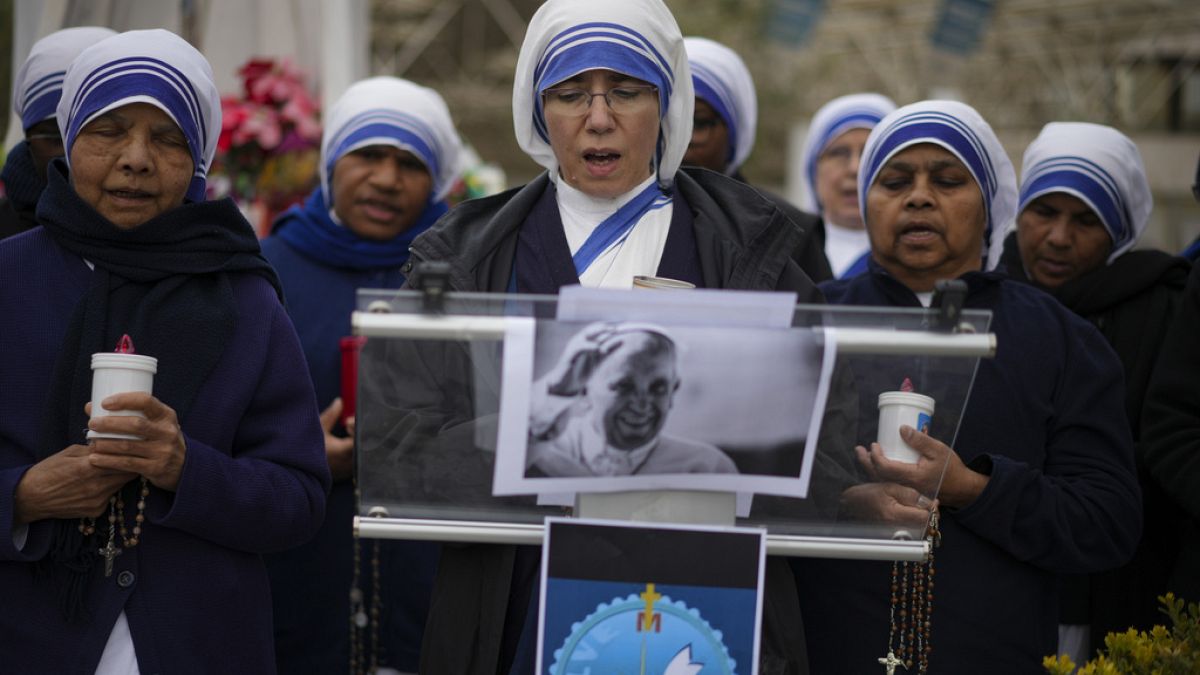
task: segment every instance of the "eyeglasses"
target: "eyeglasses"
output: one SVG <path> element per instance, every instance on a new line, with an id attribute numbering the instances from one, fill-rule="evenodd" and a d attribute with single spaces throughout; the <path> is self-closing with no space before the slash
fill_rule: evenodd
<path id="1" fill-rule="evenodd" d="M 29 142 L 37 141 L 40 144 L 51 146 L 62 147 L 63 143 L 60 133 L 33 133 L 25 136 L 25 140 Z"/>
<path id="2" fill-rule="evenodd" d="M 656 85 L 621 85 L 600 93 L 591 93 L 581 88 L 551 88 L 543 91 L 543 104 L 546 112 L 563 115 L 580 116 L 587 114 L 595 97 L 600 96 L 604 98 L 609 109 L 615 114 L 630 114 L 644 111 L 658 103 Z"/>
<path id="3" fill-rule="evenodd" d="M 822 163 L 826 162 L 840 166 L 848 166 L 854 158 L 861 159 L 861 148 L 855 149 L 845 145 L 837 145 L 828 148 L 821 153 L 818 157 L 818 163 Z"/>

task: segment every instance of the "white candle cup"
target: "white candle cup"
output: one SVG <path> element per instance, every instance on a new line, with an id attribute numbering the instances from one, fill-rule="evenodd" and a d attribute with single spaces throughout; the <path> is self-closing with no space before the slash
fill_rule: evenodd
<path id="1" fill-rule="evenodd" d="M 632 288 L 637 289 L 678 290 L 683 290 L 694 289 L 695 285 L 689 282 L 662 277 L 649 276 L 643 275 L 636 275 L 633 277 Z"/>
<path id="2" fill-rule="evenodd" d="M 903 424 L 927 434 L 935 406 L 934 398 L 913 392 L 893 391 L 881 393 L 878 398 L 879 418 L 877 441 L 882 448 L 884 455 L 891 460 L 908 463 L 917 463 L 922 455 L 902 440 L 899 429 Z"/>
<path id="3" fill-rule="evenodd" d="M 149 356 L 112 352 L 93 353 L 91 361 L 93 376 L 91 400 L 92 404 L 91 417 L 96 418 L 106 416 L 145 416 L 139 411 L 126 410 L 110 411 L 105 409 L 100 403 L 109 396 L 120 393 L 133 392 L 152 393 L 153 379 L 157 369 L 157 359 Z M 126 434 L 104 433 L 88 430 L 87 439 L 100 438 L 142 440 L 139 436 Z"/>

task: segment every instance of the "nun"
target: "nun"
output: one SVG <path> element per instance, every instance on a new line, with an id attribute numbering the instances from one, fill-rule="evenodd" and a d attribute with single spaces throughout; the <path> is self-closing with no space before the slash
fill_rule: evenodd
<path id="1" fill-rule="evenodd" d="M 426 260 L 448 263 L 450 290 L 555 294 L 566 285 L 628 289 L 636 275 L 667 277 L 707 288 L 795 292 L 800 302 L 820 302 L 819 292 L 790 257 L 804 235 L 777 206 L 746 185 L 716 172 L 678 170 L 691 137 L 694 95 L 683 38 L 672 14 L 660 0 L 618 0 L 602 3 L 549 0 L 532 17 L 518 59 L 513 91 L 513 117 L 518 144 L 546 170 L 526 186 L 459 205 L 413 242 L 409 267 Z M 537 610 L 534 599 L 539 553 L 534 547 L 477 545 L 443 548 L 422 654 L 422 673 L 504 673 L 532 669 Z M 794 630 L 767 621 L 763 656 L 772 666 L 802 668 L 804 646 L 796 641 L 799 619 L 790 573 L 768 564 L 770 594 Z M 445 422 L 417 414 L 413 418 L 436 436 Z M 433 392 L 435 402 L 450 396 Z"/>
<path id="2" fill-rule="evenodd" d="M 0 661 L 7 672 L 274 672 L 270 591 L 261 555 L 295 546 L 313 536 L 322 521 L 329 476 L 311 381 L 294 366 L 305 358 L 283 306 L 278 279 L 261 253 L 253 230 L 232 201 L 205 202 L 205 183 L 220 128 L 219 98 L 207 60 L 184 40 L 161 29 L 117 34 L 84 50 L 68 67 L 56 115 L 67 155 L 51 162 L 37 214 L 41 228 L 0 242 L 0 309 L 11 319 L 0 334 L 5 385 L 0 393 L 0 565 Z M 136 352 L 157 359 L 152 394 L 126 392 L 91 402 L 91 355 L 131 345 Z M 115 415 L 88 417 L 100 405 Z"/>
<path id="3" fill-rule="evenodd" d="M 834 278 L 845 278 L 862 273 L 865 269 L 869 246 L 868 236 L 860 216 L 857 180 L 863 147 L 871 130 L 886 115 L 895 109 L 895 104 L 888 98 L 873 92 L 843 96 L 830 101 L 820 108 L 810 124 L 801 152 L 801 167 L 804 189 L 800 205 L 803 210 L 822 216 L 822 226 L 818 229 Z"/>
<path id="4" fill-rule="evenodd" d="M 24 139 L 11 148 L 0 173 L 0 182 L 4 184 L 5 197 L 0 198 L 0 240 L 36 226 L 35 212 L 38 199 L 46 183 L 46 168 L 51 160 L 64 154 L 61 136 L 58 129 L 55 113 L 62 92 L 63 78 L 68 65 L 84 49 L 116 33 L 106 27 L 76 27 L 57 31 L 35 42 L 27 58 L 17 73 L 12 92 L 13 111 L 24 132 Z"/>
<path id="5" fill-rule="evenodd" d="M 974 109 L 954 101 L 925 101 L 894 110 L 877 125 L 866 142 L 858 182 L 862 218 L 870 234 L 871 256 L 865 274 L 821 286 L 836 304 L 906 307 L 928 306 L 937 280 L 958 278 L 967 284 L 966 308 L 990 310 L 998 346 L 995 357 L 980 359 L 953 448 L 907 426 L 900 436 L 922 455 L 915 465 L 888 460 L 876 442 L 854 449 L 868 483 L 845 490 L 846 504 L 873 504 L 898 519 L 921 514 L 919 489 L 939 483 L 941 545 L 935 550 L 936 574 L 928 664 L 933 672 L 1041 673 L 1043 657 L 1056 652 L 1058 616 L 1058 574 L 1092 572 L 1120 565 L 1133 553 L 1141 531 L 1141 501 L 1134 468 L 1131 434 L 1123 409 L 1121 365 L 1100 332 L 1042 292 L 985 269 L 990 232 L 1013 219 L 1018 201 L 1015 174 L 993 131 Z M 804 615 L 823 618 L 805 623 L 813 672 L 876 673 L 889 627 L 889 563 L 799 560 L 794 564 Z M 914 380 L 917 392 L 932 385 Z"/>
<path id="6" fill-rule="evenodd" d="M 757 99 L 752 77 L 741 56 L 726 46 L 703 37 L 687 37 L 684 41 L 692 76 L 695 98 L 692 135 L 682 163 L 686 166 L 695 166 L 723 173 L 745 183 L 741 168 L 754 148 L 757 119 Z M 820 221 L 815 215 L 800 210 L 784 199 L 761 188 L 757 188 L 762 195 L 777 205 L 805 234 L 799 248 L 794 251 L 793 258 L 810 279 L 818 283 L 833 277 L 819 240 Z"/>
<path id="7" fill-rule="evenodd" d="M 691 137 L 694 97 L 684 44 L 673 16 L 662 3 L 627 0 L 597 6 L 554 0 L 543 5 L 532 19 L 518 59 L 513 96 L 513 117 L 518 144 L 546 170 L 526 186 L 458 207 L 414 243 L 412 264 L 426 259 L 450 262 L 457 290 L 553 293 L 566 284 L 630 289 L 634 275 L 653 275 L 691 282 L 699 287 L 797 291 L 802 301 L 819 299 L 813 286 L 787 254 L 798 246 L 804 234 L 771 202 L 737 181 L 707 172 L 688 173 L 679 169 Z"/>
<path id="8" fill-rule="evenodd" d="M 1046 125 L 1024 153 L 1016 230 L 1006 238 L 1001 260 L 1010 276 L 1042 288 L 1098 329 L 1121 360 L 1125 376 L 1124 405 L 1135 443 L 1140 441 L 1140 422 L 1148 385 L 1163 340 L 1179 304 L 1190 269 L 1185 259 L 1155 250 L 1132 250 L 1149 223 L 1153 202 L 1141 156 L 1134 142 L 1115 128 L 1090 123 L 1056 122 Z M 1107 633 L 1133 627 L 1147 631 L 1162 619 L 1157 597 L 1170 590 L 1169 578 L 1184 516 L 1139 463 L 1139 478 L 1144 497 L 1145 527 L 1135 558 L 1122 569 L 1091 576 L 1091 580 L 1073 578 L 1065 585 L 1062 624 L 1072 626 L 1062 644 L 1074 656 L 1095 654 Z"/>
<path id="9" fill-rule="evenodd" d="M 359 288 L 399 288 L 406 279 L 402 271 L 412 241 L 448 210 L 445 198 L 460 173 L 461 142 L 443 98 L 432 89 L 393 77 L 377 77 L 354 83 L 332 107 L 321 144 L 320 185 L 302 205 L 292 207 L 275 221 L 272 235 L 262 242 L 263 253 L 278 272 L 289 301 L 288 312 L 296 326 L 322 412 L 327 460 L 334 480 L 324 525 L 313 542 L 267 559 L 274 592 L 276 651 L 280 672 L 336 672 L 346 670 L 351 662 L 351 616 L 371 609 L 350 598 L 381 598 L 382 649 L 373 654 L 356 654 L 357 661 L 416 673 L 422 632 L 439 548 L 431 543 L 387 541 L 362 559 L 383 566 L 379 579 L 354 568 L 352 519 L 355 514 L 353 439 L 343 425 L 341 341 L 351 335 L 350 318 Z"/>

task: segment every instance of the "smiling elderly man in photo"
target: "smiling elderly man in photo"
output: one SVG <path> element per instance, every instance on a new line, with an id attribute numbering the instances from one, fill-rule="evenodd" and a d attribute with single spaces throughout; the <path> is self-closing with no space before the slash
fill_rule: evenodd
<path id="1" fill-rule="evenodd" d="M 661 433 L 680 383 L 676 343 L 658 327 L 634 324 L 593 324 L 571 339 L 555 367 L 535 384 L 531 410 L 527 474 L 555 477 L 618 476 L 639 474 L 736 473 L 737 469 L 731 459 L 714 446 Z"/>

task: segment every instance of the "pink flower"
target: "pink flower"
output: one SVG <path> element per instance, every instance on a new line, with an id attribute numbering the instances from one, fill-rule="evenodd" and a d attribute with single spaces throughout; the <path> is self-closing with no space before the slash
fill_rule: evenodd
<path id="1" fill-rule="evenodd" d="M 255 141 L 264 151 L 270 151 L 280 144 L 282 137 L 282 131 L 278 117 L 272 109 L 267 107 L 259 107 L 250 114 L 238 128 L 234 130 L 232 140 L 235 145 L 242 145 L 250 141 Z"/>
<path id="2" fill-rule="evenodd" d="M 280 112 L 280 117 L 293 124 L 296 131 L 303 139 L 314 142 L 319 142 L 321 135 L 321 127 L 316 118 L 316 105 L 302 89 L 283 106 Z"/>
<path id="3" fill-rule="evenodd" d="M 245 94 L 247 98 L 256 102 L 263 103 L 268 101 L 256 99 L 255 94 L 255 86 L 259 79 L 273 70 L 274 66 L 274 61 L 270 59 L 252 58 L 238 70 L 238 74 L 243 78 Z"/>

